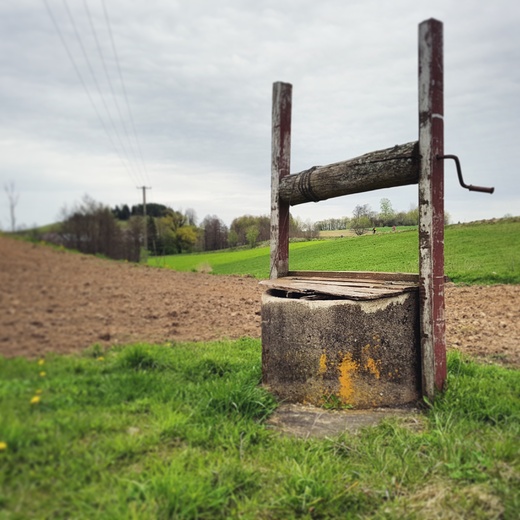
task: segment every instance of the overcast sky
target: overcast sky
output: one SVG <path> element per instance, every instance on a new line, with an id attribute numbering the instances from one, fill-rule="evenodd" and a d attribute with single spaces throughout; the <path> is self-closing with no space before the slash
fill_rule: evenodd
<path id="1" fill-rule="evenodd" d="M 208 214 L 220 216 L 228 226 L 235 216 L 268 214 L 270 205 L 270 156 L 272 83 L 278 81 L 293 83 L 292 172 L 352 158 L 367 152 L 417 140 L 417 24 L 432 17 L 444 22 L 445 82 L 445 152 L 460 156 L 466 184 L 496 186 L 493 196 L 460 189 L 453 163 L 446 163 L 446 209 L 454 222 L 520 214 L 520 7 L 518 0 L 391 0 L 67 0 L 1 0 L 0 15 L 0 226 L 10 229 L 8 198 L 3 187 L 12 181 L 19 199 L 16 208 L 17 225 L 42 225 L 58 220 L 62 209 L 80 201 L 85 194 L 107 205 L 140 203 L 142 195 L 137 186 L 150 186 L 146 199 L 182 210 L 194 208 L 200 221 Z M 390 198 L 394 209 L 406 211 L 417 204 L 417 186 L 378 191 L 297 206 L 291 212 L 305 220 L 350 216 L 356 204 L 368 204 L 378 212 L 381 197 Z"/>

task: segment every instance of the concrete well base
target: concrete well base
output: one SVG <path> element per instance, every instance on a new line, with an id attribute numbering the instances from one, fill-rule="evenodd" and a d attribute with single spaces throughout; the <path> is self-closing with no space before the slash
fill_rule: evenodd
<path id="1" fill-rule="evenodd" d="M 402 405 L 416 401 L 421 397 L 420 386 L 419 323 L 418 290 L 395 296 L 366 301 L 356 301 L 345 299 L 321 300 L 313 301 L 275 296 L 266 291 L 262 298 L 262 356 L 263 382 L 278 398 L 287 402 L 360 408 Z"/>

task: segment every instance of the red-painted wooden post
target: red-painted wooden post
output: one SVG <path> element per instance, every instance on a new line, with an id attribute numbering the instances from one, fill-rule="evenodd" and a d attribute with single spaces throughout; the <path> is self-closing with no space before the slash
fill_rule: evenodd
<path id="1" fill-rule="evenodd" d="M 443 389 L 446 378 L 446 359 L 444 285 L 444 176 L 443 161 L 436 158 L 444 155 L 443 100 L 443 27 L 441 22 L 431 19 L 420 24 L 419 29 L 419 151 L 421 158 L 421 166 L 419 176 L 419 219 L 420 291 L 421 349 L 423 394 L 430 399 L 434 397 L 435 392 Z"/>
<path id="2" fill-rule="evenodd" d="M 289 203 L 281 200 L 279 194 L 279 185 L 282 178 L 290 174 L 291 132 L 292 84 L 277 82 L 273 84 L 272 127 L 271 187 L 271 252 L 270 279 L 287 276 L 288 270 L 289 246 Z"/>

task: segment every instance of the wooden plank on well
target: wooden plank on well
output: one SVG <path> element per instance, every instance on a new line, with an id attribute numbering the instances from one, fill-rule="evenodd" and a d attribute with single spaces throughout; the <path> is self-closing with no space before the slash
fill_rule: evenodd
<path id="1" fill-rule="evenodd" d="M 265 280 L 260 283 L 268 288 L 296 294 L 309 295 L 309 294 L 330 296 L 356 300 L 369 300 L 394 296 L 418 289 L 416 284 L 405 282 L 399 283 L 374 280 L 347 280 L 315 278 L 307 278 L 283 277 L 275 280 Z"/>
<path id="2" fill-rule="evenodd" d="M 301 278 L 316 277 L 320 277 L 328 279 L 346 279 L 350 280 L 357 279 L 365 279 L 389 281 L 419 283 L 419 275 L 415 273 L 389 272 L 359 271 L 310 271 L 312 270 L 300 271 L 292 270 L 286 275 Z"/>

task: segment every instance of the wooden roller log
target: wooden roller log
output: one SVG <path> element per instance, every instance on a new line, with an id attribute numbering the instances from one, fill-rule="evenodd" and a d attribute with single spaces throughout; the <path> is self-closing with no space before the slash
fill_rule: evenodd
<path id="1" fill-rule="evenodd" d="M 416 141 L 369 153 L 353 159 L 324 166 L 318 166 L 296 174 L 289 175 L 280 180 L 279 191 L 279 198 L 290 205 L 296 205 L 312 201 L 316 202 L 340 196 L 391 187 L 418 184 L 420 161 L 418 141 Z"/>

